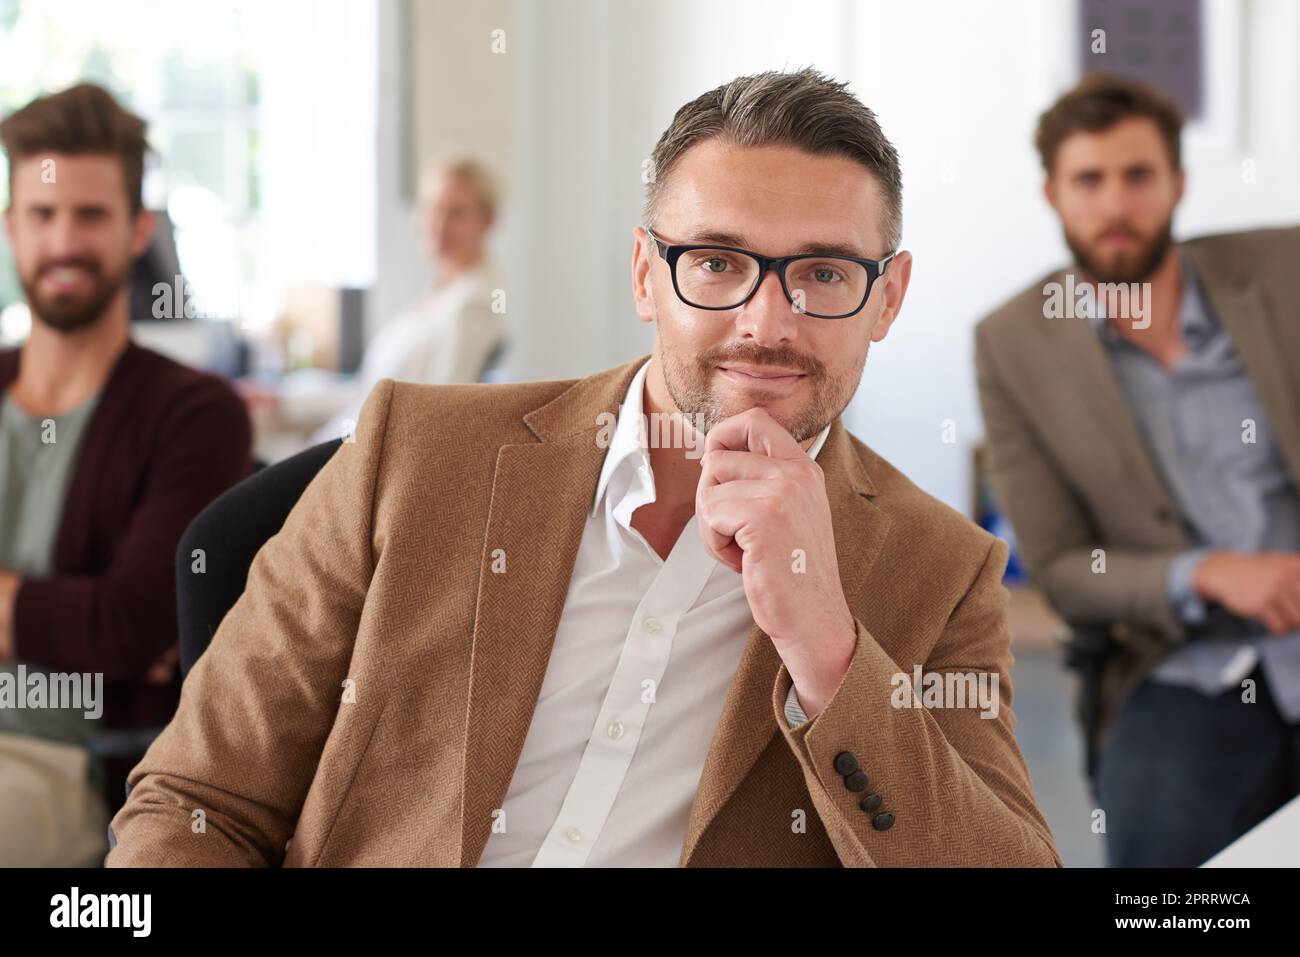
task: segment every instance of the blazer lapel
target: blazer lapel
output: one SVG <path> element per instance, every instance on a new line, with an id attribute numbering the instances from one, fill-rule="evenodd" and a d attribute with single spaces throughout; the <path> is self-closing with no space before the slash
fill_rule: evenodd
<path id="1" fill-rule="evenodd" d="M 1160 475 L 1099 335 L 1090 319 L 1078 317 L 1043 319 L 1043 328 L 1052 345 L 1043 353 L 1058 362 L 1062 381 L 1073 381 L 1080 400 L 1080 408 L 1097 420 L 1104 435 L 1113 443 L 1121 461 L 1127 462 L 1129 473 L 1141 483 L 1160 506 L 1175 512 L 1168 486 Z M 1059 272 L 1051 280 L 1064 284 L 1066 272 Z"/>
<path id="2" fill-rule="evenodd" d="M 1248 374 L 1273 425 L 1293 479 L 1300 483 L 1300 415 L 1285 364 L 1286 358 L 1277 347 L 1280 339 L 1272 324 L 1279 319 L 1265 307 L 1259 288 L 1247 281 L 1242 282 L 1223 276 L 1223 269 L 1198 246 L 1189 246 L 1184 249 L 1193 262 L 1197 277 L 1214 312 L 1238 350 Z"/>
<path id="3" fill-rule="evenodd" d="M 690 814 L 678 865 L 688 866 L 701 837 L 779 731 L 770 701 L 782 660 L 768 635 L 755 625 L 750 633 L 708 752 Z M 887 515 L 869 500 L 877 492 L 839 417 L 834 422 L 818 460 L 825 475 L 841 579 L 850 608 L 855 616 L 866 620 L 866 578 L 891 523 Z"/>
<path id="4" fill-rule="evenodd" d="M 636 361 L 581 380 L 552 401 L 523 418 L 538 441 L 503 446 L 497 456 L 482 555 L 473 637 L 467 723 L 463 754 L 460 866 L 476 866 L 490 835 L 494 811 L 502 807 L 535 710 L 605 452 L 597 443 L 601 412 L 615 413 L 642 359 Z"/>

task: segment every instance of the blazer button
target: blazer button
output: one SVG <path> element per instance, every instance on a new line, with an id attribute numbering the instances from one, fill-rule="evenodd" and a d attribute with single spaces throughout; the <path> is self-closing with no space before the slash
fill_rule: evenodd
<path id="1" fill-rule="evenodd" d="M 872 825 L 877 831 L 885 831 L 892 827 L 895 819 L 894 815 L 890 812 L 886 811 L 873 816 Z"/>
<path id="2" fill-rule="evenodd" d="M 867 774 L 861 770 L 857 770 L 843 777 L 846 786 L 850 791 L 857 792 L 863 791 L 868 787 L 869 781 Z"/>
<path id="3" fill-rule="evenodd" d="M 859 764 L 856 758 L 852 753 L 846 751 L 838 754 L 834 760 L 834 766 L 837 772 L 846 776 L 858 770 Z"/>
<path id="4" fill-rule="evenodd" d="M 873 793 L 864 796 L 861 800 L 859 805 L 862 810 L 869 813 L 877 810 L 881 806 L 882 800 L 882 796 L 878 793 Z"/>
<path id="5" fill-rule="evenodd" d="M 1163 524 L 1167 524 L 1175 521 L 1177 516 L 1171 509 L 1165 506 L 1159 506 L 1156 510 L 1155 515 L 1158 521 Z"/>

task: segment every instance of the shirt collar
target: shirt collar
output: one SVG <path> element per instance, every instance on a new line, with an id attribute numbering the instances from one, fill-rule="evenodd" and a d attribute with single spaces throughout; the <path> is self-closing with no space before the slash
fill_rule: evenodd
<path id="1" fill-rule="evenodd" d="M 1184 256 L 1181 260 L 1184 280 L 1184 293 L 1180 313 L 1181 329 L 1185 339 L 1192 344 L 1212 334 L 1217 326 L 1217 322 L 1205 296 L 1198 277 L 1188 257 Z"/>
<path id="2" fill-rule="evenodd" d="M 649 358 L 634 375 L 619 409 L 617 421 L 602 468 L 592 505 L 592 514 L 594 515 L 612 477 L 623 462 L 635 457 L 648 468 L 648 457 L 640 427 L 643 407 L 643 389 L 649 363 Z"/>
<path id="3" fill-rule="evenodd" d="M 612 478 L 622 463 L 632 459 L 649 470 L 649 458 L 645 442 L 643 408 L 643 390 L 649 364 L 648 358 L 638 370 L 631 381 L 620 408 L 617 423 L 610 439 L 608 451 L 605 457 L 593 501 L 591 512 L 595 514 Z M 810 457 L 816 459 L 828 436 L 831 427 L 827 424 L 807 451 Z"/>

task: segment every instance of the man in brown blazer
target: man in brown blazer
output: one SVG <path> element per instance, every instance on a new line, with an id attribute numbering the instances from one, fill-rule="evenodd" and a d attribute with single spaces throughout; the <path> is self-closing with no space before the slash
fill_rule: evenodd
<path id="1" fill-rule="evenodd" d="M 808 70 L 738 78 L 684 106 L 657 146 L 645 227 L 634 230 L 633 291 L 639 318 L 656 325 L 655 353 L 583 379 L 506 385 L 420 386 L 383 380 L 366 400 L 355 434 L 326 465 L 252 565 L 246 588 L 185 683 L 179 714 L 131 775 L 132 794 L 114 821 L 109 865 L 756 866 L 1061 865 L 1015 739 L 1003 574 L 1007 547 L 919 489 L 845 430 L 839 416 L 857 388 L 870 340 L 882 340 L 906 293 L 911 256 L 898 250 L 900 191 L 897 158 L 871 113 L 839 84 Z M 684 427 L 664 440 L 645 420 Z"/>
<path id="2" fill-rule="evenodd" d="M 1015 529 L 1018 548 L 1034 582 L 1080 636 L 1094 635 L 1101 670 L 1094 690 L 1084 689 L 1087 722 L 1111 865 L 1198 865 L 1300 791 L 1300 484 L 1300 228 L 1269 229 L 1173 243 L 1170 223 L 1183 189 L 1177 109 L 1158 92 L 1114 78 L 1095 75 L 1064 96 L 1043 115 L 1038 134 L 1050 201 L 1060 218 L 1076 264 L 1043 277 L 979 323 L 975 354 L 996 495 Z"/>

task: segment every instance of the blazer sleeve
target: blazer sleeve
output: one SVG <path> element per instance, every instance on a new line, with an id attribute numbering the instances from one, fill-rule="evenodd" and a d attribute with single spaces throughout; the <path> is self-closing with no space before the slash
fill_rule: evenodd
<path id="1" fill-rule="evenodd" d="M 996 676 L 996 716 L 982 717 L 980 707 L 934 708 L 900 706 L 895 675 L 904 674 L 910 687 L 913 676 L 911 663 L 901 668 L 877 643 L 863 622 L 858 621 L 856 648 L 845 676 L 821 713 L 792 730 L 782 710 L 792 680 L 784 664 L 779 668 L 773 700 L 778 725 L 799 762 L 816 810 L 844 866 L 1064 866 L 1048 826 L 1034 800 L 1029 773 L 1015 738 L 1010 671 L 1013 663 L 1006 613 L 1007 592 L 1000 582 L 1008 554 L 1007 544 L 995 539 L 976 577 L 951 615 L 923 668 L 923 673 L 976 672 Z M 836 761 L 847 752 L 869 779 L 866 791 L 851 791 Z M 880 794 L 880 807 L 870 813 L 859 806 L 864 795 Z M 881 814 L 892 814 L 892 825 L 882 829 Z"/>
<path id="2" fill-rule="evenodd" d="M 1173 641 L 1185 640 L 1186 628 L 1169 595 L 1167 581 L 1171 565 L 1181 550 L 1138 550 L 1105 546 L 1106 574 L 1094 573 L 1094 549 L 1102 548 L 1081 502 L 1043 447 L 1004 383 L 988 328 L 983 325 L 977 329 L 975 353 L 979 396 L 991 459 L 991 484 L 1014 529 L 1019 552 L 1031 577 L 1060 615 L 1072 623 L 1124 621 L 1152 626 Z"/>
<path id="3" fill-rule="evenodd" d="M 142 494 L 114 548 L 108 568 L 97 574 L 62 574 L 23 580 L 16 598 L 14 620 L 16 657 L 59 671 L 102 672 L 107 681 L 138 681 L 177 640 L 177 607 L 174 580 L 174 554 L 185 528 L 208 503 L 248 474 L 252 427 L 241 399 L 223 382 L 209 376 L 185 391 L 167 412 Z"/>
<path id="4" fill-rule="evenodd" d="M 358 719 L 355 704 L 340 704 L 363 607 L 375 564 L 374 514 L 393 380 L 383 379 L 364 403 L 355 431 L 312 480 L 280 529 L 254 556 L 244 592 L 224 618 L 209 647 L 185 680 L 177 714 L 128 776 L 129 798 L 111 823 L 107 866 L 279 866 L 332 728 Z M 202 811 L 203 828 L 193 826 Z"/>

